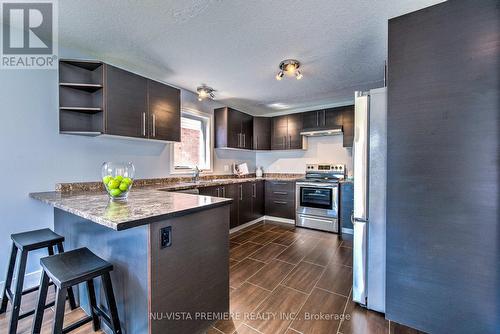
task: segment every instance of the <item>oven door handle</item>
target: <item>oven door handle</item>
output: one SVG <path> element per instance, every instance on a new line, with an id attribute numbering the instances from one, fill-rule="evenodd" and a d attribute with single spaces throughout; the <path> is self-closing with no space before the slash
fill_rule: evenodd
<path id="1" fill-rule="evenodd" d="M 297 187 L 305 187 L 303 186 L 312 187 L 323 188 L 327 188 L 331 189 L 338 188 L 338 185 L 336 184 L 327 184 L 329 185 L 324 184 L 306 183 L 297 183 Z"/>

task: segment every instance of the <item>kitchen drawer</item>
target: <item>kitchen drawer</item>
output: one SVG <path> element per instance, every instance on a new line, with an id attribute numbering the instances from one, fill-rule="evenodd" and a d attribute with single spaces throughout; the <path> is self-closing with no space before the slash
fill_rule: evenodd
<path id="1" fill-rule="evenodd" d="M 295 204 L 295 200 L 286 200 L 280 199 L 266 198 L 266 205 L 265 209 L 266 211 L 266 215 L 271 216 L 290 219 L 295 219 L 295 211 L 296 213 Z"/>
<path id="2" fill-rule="evenodd" d="M 278 200 L 295 200 L 295 182 L 287 181 L 266 181 L 266 198 Z"/>

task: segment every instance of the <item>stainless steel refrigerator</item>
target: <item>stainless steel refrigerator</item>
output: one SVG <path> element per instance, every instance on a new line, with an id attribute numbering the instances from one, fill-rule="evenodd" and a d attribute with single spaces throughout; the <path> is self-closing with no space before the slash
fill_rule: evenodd
<path id="1" fill-rule="evenodd" d="M 386 169 L 387 147 L 387 90 L 385 87 L 364 92 L 355 92 L 355 109 L 353 157 L 354 163 L 354 210 L 352 219 L 354 228 L 353 249 L 353 300 L 369 309 L 385 313 L 385 304 L 386 240 Z"/>

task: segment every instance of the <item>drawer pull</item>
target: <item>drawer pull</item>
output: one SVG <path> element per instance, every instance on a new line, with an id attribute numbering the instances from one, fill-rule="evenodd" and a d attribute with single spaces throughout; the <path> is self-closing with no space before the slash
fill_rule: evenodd
<path id="1" fill-rule="evenodd" d="M 274 194 L 283 195 L 287 195 L 288 193 L 289 192 L 277 191 L 273 191 Z"/>
<path id="2" fill-rule="evenodd" d="M 280 204 L 283 205 L 289 204 L 287 202 L 281 201 L 272 201 L 276 204 Z"/>

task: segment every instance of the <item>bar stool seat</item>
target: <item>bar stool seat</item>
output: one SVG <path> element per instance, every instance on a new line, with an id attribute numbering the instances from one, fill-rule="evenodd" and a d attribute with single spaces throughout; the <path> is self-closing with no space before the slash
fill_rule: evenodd
<path id="1" fill-rule="evenodd" d="M 28 251 L 47 247 L 55 245 L 60 242 L 64 242 L 64 237 L 61 236 L 55 233 L 50 229 L 46 228 L 46 229 L 35 230 L 11 235 L 12 240 L 19 250 L 25 250 L 29 250 Z"/>
<path id="2" fill-rule="evenodd" d="M 12 310 L 9 325 L 8 333 L 13 334 L 17 332 L 18 321 L 35 313 L 35 309 L 20 314 L 20 308 L 22 296 L 38 290 L 39 286 L 24 290 L 23 289 L 28 253 L 32 251 L 47 248 L 49 256 L 54 254 L 54 247 L 57 248 L 58 253 L 63 253 L 64 249 L 63 245 L 64 237 L 53 232 L 52 230 L 47 228 L 13 234 L 11 235 L 12 243 L 11 253 L 0 306 L 0 314 L 5 314 L 9 299 L 12 304 Z M 71 309 L 77 308 L 72 289 L 70 288 L 67 293 L 70 303 Z M 18 262 L 16 279 L 14 292 L 11 290 L 16 262 Z M 46 308 L 53 306 L 55 302 L 52 302 L 42 306 Z M 20 252 L 19 260 L 17 253 Z M 54 284 L 50 281 L 49 284 Z"/>
<path id="3" fill-rule="evenodd" d="M 66 288 L 86 281 L 89 279 L 100 276 L 105 273 L 112 271 L 113 267 L 111 264 L 97 256 L 87 248 L 80 248 L 55 256 L 51 256 L 43 258 L 40 261 L 42 267 L 54 283 L 61 288 Z"/>
<path id="4" fill-rule="evenodd" d="M 40 333 L 44 312 L 43 308 L 46 301 L 49 277 L 56 287 L 55 318 L 53 324 L 53 333 L 57 334 L 62 333 L 67 333 L 91 321 L 93 322 L 93 328 L 95 332 L 100 329 L 99 317 L 108 324 L 114 334 L 121 334 L 121 329 L 117 309 L 110 276 L 113 266 L 93 253 L 87 248 L 80 248 L 63 253 L 43 258 L 40 261 L 43 271 L 40 286 L 32 333 L 36 334 Z M 72 286 L 86 282 L 91 315 L 82 319 L 63 329 L 66 293 Z M 93 279 L 101 277 L 105 296 L 107 301 L 109 313 L 106 312 L 97 305 L 94 286 Z"/>

